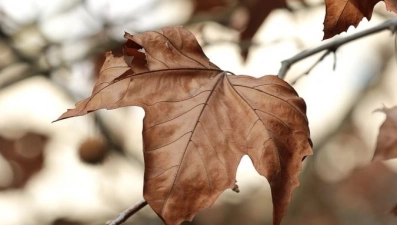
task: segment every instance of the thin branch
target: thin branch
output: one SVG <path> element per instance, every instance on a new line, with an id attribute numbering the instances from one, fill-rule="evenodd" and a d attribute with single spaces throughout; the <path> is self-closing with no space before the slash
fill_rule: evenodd
<path id="1" fill-rule="evenodd" d="M 124 211 L 118 215 L 118 217 L 113 220 L 107 222 L 106 225 L 119 225 L 126 221 L 127 219 L 143 208 L 148 204 L 145 200 L 141 200 L 135 204 Z"/>
<path id="2" fill-rule="evenodd" d="M 292 81 L 291 80 L 291 84 L 295 84 L 298 80 L 304 76 L 309 74 L 319 63 L 323 61 L 324 58 L 332 52 L 333 51 L 327 50 L 311 67 L 303 73 L 297 77 Z"/>
<path id="3" fill-rule="evenodd" d="M 394 20 L 389 20 L 381 24 L 363 31 L 355 33 L 355 34 L 337 39 L 312 49 L 303 51 L 292 57 L 281 62 L 281 66 L 278 75 L 279 78 L 284 79 L 290 67 L 295 63 L 308 57 L 323 51 L 329 50 L 328 51 L 334 52 L 341 46 L 352 41 L 377 33 L 384 30 L 389 30 L 393 32 L 397 29 L 397 19 L 392 19 Z"/>
<path id="4" fill-rule="evenodd" d="M 336 69 L 337 64 L 337 60 L 336 51 L 332 52 L 334 53 L 333 56 L 334 57 L 333 64 L 333 71 L 337 70 Z"/>

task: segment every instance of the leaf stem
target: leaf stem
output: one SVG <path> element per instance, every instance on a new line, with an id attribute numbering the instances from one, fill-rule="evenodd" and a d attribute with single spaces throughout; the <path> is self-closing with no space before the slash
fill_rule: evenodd
<path id="1" fill-rule="evenodd" d="M 291 66 L 297 62 L 320 52 L 327 50 L 328 54 L 337 50 L 341 46 L 352 41 L 377 33 L 384 30 L 389 30 L 394 33 L 397 28 L 397 19 L 391 19 L 393 20 L 388 20 L 376 26 L 351 35 L 334 40 L 319 46 L 315 48 L 303 51 L 288 59 L 282 61 L 280 69 L 278 74 L 278 78 L 285 79 L 287 73 Z"/>
<path id="2" fill-rule="evenodd" d="M 124 211 L 118 215 L 118 217 L 113 220 L 107 222 L 106 225 L 119 225 L 126 221 L 127 219 L 143 208 L 148 204 L 145 200 L 142 199 L 142 200 L 131 206 Z"/>

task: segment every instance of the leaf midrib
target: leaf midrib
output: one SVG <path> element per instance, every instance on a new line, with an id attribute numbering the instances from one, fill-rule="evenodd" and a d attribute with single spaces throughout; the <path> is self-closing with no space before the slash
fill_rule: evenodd
<path id="1" fill-rule="evenodd" d="M 179 163 L 179 166 L 181 165 L 184 159 L 189 145 L 194 134 L 198 124 L 205 109 L 208 105 L 209 100 L 211 99 L 212 95 L 217 87 L 221 80 L 223 80 L 226 75 L 226 72 L 222 71 L 223 74 L 222 74 L 214 85 L 209 95 L 206 100 L 202 109 L 197 119 L 196 123 L 191 132 L 191 134 L 187 143 L 184 152 L 183 150 L 183 155 Z M 175 182 L 178 178 L 179 172 L 182 170 L 179 168 L 178 169 L 171 187 L 164 201 L 161 212 L 161 215 L 163 215 L 166 203 L 167 203 L 168 199 L 171 194 L 176 182 Z"/>

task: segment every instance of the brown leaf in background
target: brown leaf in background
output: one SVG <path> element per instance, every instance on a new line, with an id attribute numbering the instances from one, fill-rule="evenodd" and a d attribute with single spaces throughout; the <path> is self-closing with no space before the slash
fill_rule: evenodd
<path id="1" fill-rule="evenodd" d="M 287 3 L 286 0 L 275 0 L 271 1 L 255 0 L 239 0 L 235 1 L 229 0 L 217 0 L 213 1 L 209 0 L 194 0 L 194 9 L 191 17 L 198 16 L 203 16 L 207 15 L 207 20 L 214 20 L 224 25 L 226 25 L 238 31 L 241 31 L 239 43 L 240 47 L 240 53 L 244 60 L 246 60 L 249 52 L 249 49 L 252 43 L 252 39 L 260 27 L 273 10 L 287 7 Z M 305 4 L 305 0 L 298 0 L 303 4 Z"/>
<path id="2" fill-rule="evenodd" d="M 11 167 L 13 172 L 13 179 L 12 183 L 4 188 L 20 188 L 24 186 L 31 176 L 40 171 L 43 166 L 43 156 L 44 146 L 47 140 L 45 136 L 38 134 L 32 133 L 28 133 L 20 139 L 15 140 L 11 140 L 0 137 L 0 154 L 7 160 Z"/>
<path id="3" fill-rule="evenodd" d="M 397 216 L 397 205 L 396 205 L 390 210 L 390 214 L 391 213 Z"/>
<path id="4" fill-rule="evenodd" d="M 327 39 L 332 37 L 345 31 L 352 25 L 356 27 L 365 16 L 369 21 L 371 19 L 374 6 L 382 0 L 325 0 L 326 8 L 326 14 L 324 22 L 324 35 L 323 39 Z M 387 10 L 397 13 L 397 0 L 384 0 Z"/>
<path id="5" fill-rule="evenodd" d="M 397 197 L 395 193 L 397 188 L 397 175 L 395 171 L 383 163 L 379 162 L 374 162 L 362 168 L 354 170 L 351 175 L 334 186 L 333 189 L 337 191 L 333 197 L 336 204 L 334 207 L 344 211 L 351 212 L 355 211 L 364 215 L 359 219 L 355 219 L 356 224 L 363 224 L 368 221 L 371 217 L 379 217 L 379 224 L 396 224 L 396 219 L 386 214 L 395 214 Z M 366 221 L 366 216 L 368 217 Z"/>
<path id="6" fill-rule="evenodd" d="M 397 205 L 395 205 L 391 208 L 390 213 L 390 214 L 394 214 L 392 215 L 397 216 Z"/>
<path id="7" fill-rule="evenodd" d="M 259 173 L 267 178 L 271 186 L 274 209 L 274 224 L 280 224 L 291 198 L 292 190 L 299 185 L 297 177 L 303 158 L 312 153 L 305 103 L 289 84 L 275 76 L 265 76 L 260 78 L 230 75 L 210 62 L 192 34 L 182 27 L 175 27 L 134 35 L 126 34 L 127 41 L 124 47 L 125 57 L 116 57 L 109 53 L 102 68 L 100 77 L 95 86 L 91 97 L 78 103 L 75 108 L 64 113 L 58 120 L 81 115 L 103 108 L 110 109 L 134 105 L 142 107 L 145 111 L 143 131 L 145 170 L 144 181 L 144 198 L 158 215 L 168 224 L 179 224 L 185 220 L 191 220 L 198 211 L 210 207 L 224 190 L 235 188 L 237 167 L 243 155 L 248 155 Z"/>
<path id="8" fill-rule="evenodd" d="M 247 25 L 244 31 L 240 35 L 240 42 L 241 54 L 244 60 L 247 58 L 249 50 L 250 45 L 254 36 L 262 24 L 272 11 L 279 8 L 285 8 L 287 5 L 285 0 L 273 0 L 271 1 L 258 0 L 254 1 L 241 1 L 246 2 L 246 6 L 249 12 L 249 20 L 247 21 Z"/>
<path id="9" fill-rule="evenodd" d="M 345 179 L 334 185 L 333 188 L 336 192 L 334 196 L 338 205 L 335 207 L 342 208 L 347 211 L 350 210 L 357 210 L 368 214 L 373 213 L 377 215 L 387 213 L 397 200 L 397 196 L 395 195 L 397 186 L 397 174 L 385 164 L 377 162 L 379 163 L 372 163 L 361 168 L 355 170 Z"/>
<path id="10" fill-rule="evenodd" d="M 386 113 L 386 119 L 379 129 L 379 133 L 377 141 L 377 144 L 373 158 L 373 161 L 386 160 L 391 159 L 397 157 L 397 106 L 391 108 L 386 108 L 375 110 L 380 111 Z"/>
<path id="11" fill-rule="evenodd" d="M 195 14 L 201 12 L 208 12 L 218 8 L 221 8 L 229 6 L 233 1 L 234 0 L 194 0 L 193 3 L 194 7 L 193 8 L 193 14 Z"/>

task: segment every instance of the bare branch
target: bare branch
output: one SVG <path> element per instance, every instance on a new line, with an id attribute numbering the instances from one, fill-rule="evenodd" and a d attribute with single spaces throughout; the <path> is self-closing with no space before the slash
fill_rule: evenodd
<path id="1" fill-rule="evenodd" d="M 303 51 L 292 57 L 281 62 L 281 66 L 278 74 L 278 78 L 285 79 L 287 72 L 291 66 L 295 63 L 308 57 L 323 51 L 327 51 L 334 52 L 341 46 L 352 41 L 377 33 L 384 30 L 389 30 L 393 32 L 397 29 L 397 19 L 392 19 L 394 20 L 389 20 L 383 23 L 376 26 L 360 32 L 355 33 L 355 34 L 337 39 L 312 49 Z"/>
<path id="2" fill-rule="evenodd" d="M 140 200 L 140 201 L 130 207 L 118 215 L 118 217 L 113 220 L 107 222 L 106 225 L 119 225 L 123 223 L 130 217 L 143 208 L 148 204 L 145 200 Z"/>
<path id="3" fill-rule="evenodd" d="M 304 76 L 309 74 L 321 61 L 323 61 L 324 58 L 332 52 L 329 50 L 327 50 L 311 67 L 303 73 L 297 77 L 292 81 L 291 80 L 291 84 L 295 84 L 298 80 Z"/>

